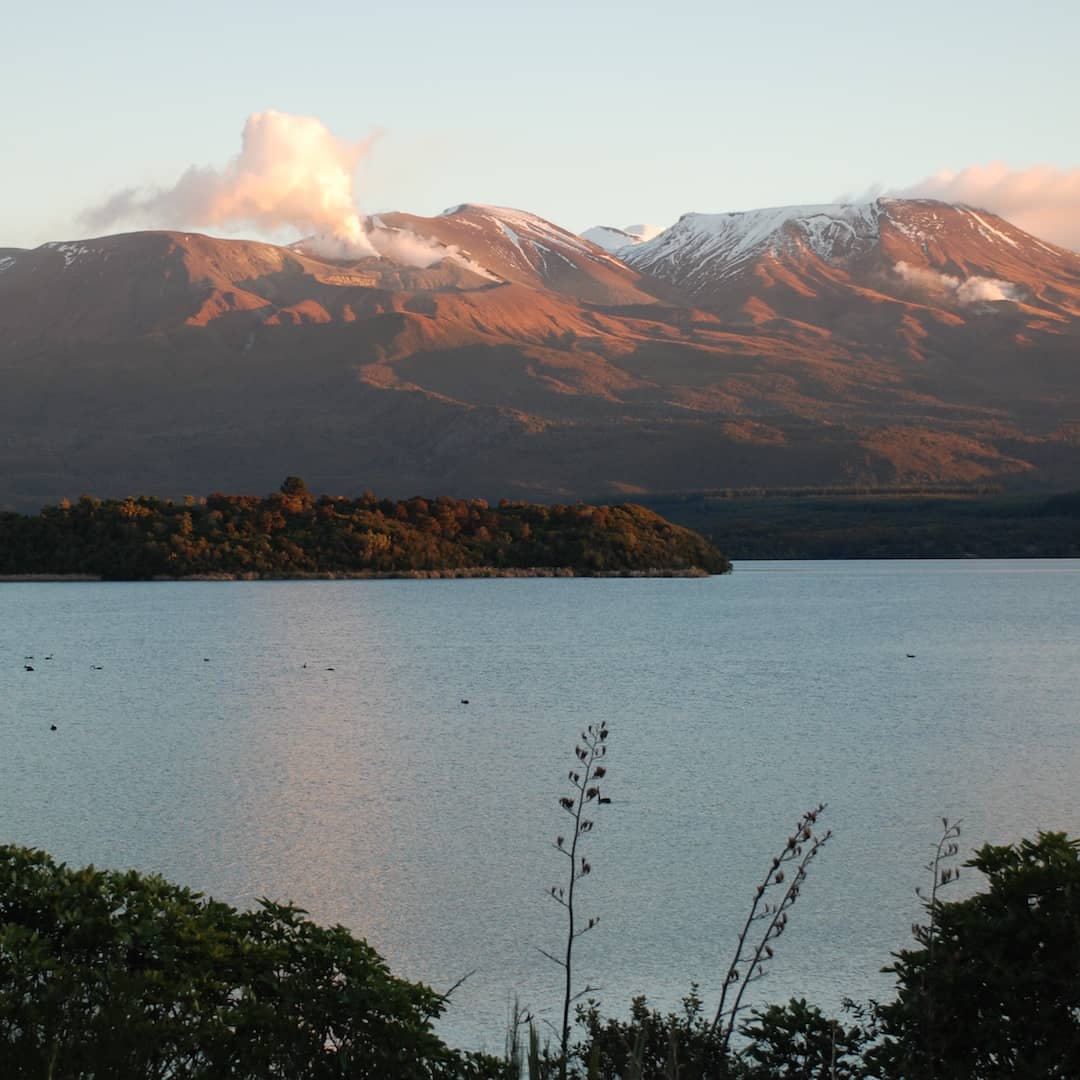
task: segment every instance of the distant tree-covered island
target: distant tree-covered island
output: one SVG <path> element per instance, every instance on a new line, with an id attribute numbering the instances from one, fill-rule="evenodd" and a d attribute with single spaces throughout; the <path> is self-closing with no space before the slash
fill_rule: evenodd
<path id="1" fill-rule="evenodd" d="M 728 559 L 702 537 L 639 505 L 546 505 L 504 501 L 494 507 L 481 499 L 432 498 L 380 499 L 368 491 L 358 498 L 312 494 L 298 477 L 288 477 L 278 491 L 266 497 L 216 494 L 177 501 L 145 496 L 106 501 L 85 495 L 31 515 L 0 514 L 0 576 L 12 578 L 85 576 L 113 581 L 212 577 L 265 578 L 416 576 L 615 575 L 707 575 L 730 571 Z"/>

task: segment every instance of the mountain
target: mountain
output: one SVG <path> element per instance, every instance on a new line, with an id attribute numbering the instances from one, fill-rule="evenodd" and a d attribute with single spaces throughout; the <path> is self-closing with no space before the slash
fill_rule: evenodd
<path id="1" fill-rule="evenodd" d="M 600 226 L 591 228 L 580 234 L 582 238 L 591 242 L 611 253 L 618 254 L 622 249 L 632 247 L 647 242 L 665 230 L 662 226 L 640 224 L 619 228 L 608 226 Z"/>
<path id="2" fill-rule="evenodd" d="M 1078 255 L 1031 237 L 990 212 L 928 200 L 880 199 L 868 203 L 778 208 L 730 214 L 685 214 L 677 223 L 649 241 L 623 251 L 623 261 L 673 285 L 694 301 L 730 309 L 734 301 L 780 289 L 818 300 L 822 293 L 856 287 L 895 298 L 955 302 L 961 305 L 1008 300 L 1031 304 L 1074 317 L 1080 304 L 1075 276 Z M 1064 283 L 1064 295 L 1055 292 Z"/>
<path id="3" fill-rule="evenodd" d="M 995 483 L 1017 487 L 1076 486 L 1080 468 L 1080 257 L 1034 238 L 984 211 L 920 201 L 879 200 L 860 205 L 685 216 L 668 229 L 615 255 L 523 210 L 465 204 L 432 218 L 383 213 L 369 223 L 382 258 L 331 259 L 317 238 L 288 247 L 175 232 L 142 232 L 0 252 L 0 505 L 30 509 L 67 495 L 271 490 L 284 474 L 300 474 L 317 490 L 594 499 L 661 491 L 766 485 Z"/>
<path id="4" fill-rule="evenodd" d="M 1018 470 L 1034 482 L 1048 467 L 1060 482 L 1076 482 L 1070 467 L 1056 471 L 1044 454 L 1046 446 L 1075 447 L 1077 436 L 1076 390 L 1080 373 L 1080 255 L 1036 239 L 989 212 L 927 200 L 880 199 L 861 204 L 783 208 L 722 215 L 688 214 L 655 239 L 622 253 L 625 262 L 661 281 L 718 318 L 744 341 L 759 341 L 757 359 L 742 370 L 760 384 L 763 375 L 788 382 L 795 411 L 827 397 L 833 417 L 844 400 L 878 428 L 861 440 L 891 461 L 898 474 L 915 476 L 947 452 L 941 442 L 947 431 L 954 451 L 960 435 L 1013 458 L 989 469 Z M 774 383 L 766 394 L 775 404 L 782 393 Z"/>
<path id="5" fill-rule="evenodd" d="M 537 216 L 514 209 L 476 204 L 464 204 L 448 209 L 437 217 L 427 218 L 401 213 L 378 214 L 374 226 L 430 242 L 435 251 L 460 252 L 462 257 L 485 268 L 492 279 L 552 291 L 583 301 L 603 304 L 650 303 L 656 298 L 649 292 L 650 284 L 604 249 Z"/>

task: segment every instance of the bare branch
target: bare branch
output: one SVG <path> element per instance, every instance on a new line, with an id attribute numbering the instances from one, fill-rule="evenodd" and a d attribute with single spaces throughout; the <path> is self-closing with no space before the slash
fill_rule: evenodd
<path id="1" fill-rule="evenodd" d="M 735 1028 L 747 986 L 767 974 L 763 961 L 773 958 L 774 952 L 770 943 L 782 936 L 788 920 L 788 911 L 798 898 L 809 864 L 831 837 L 831 830 L 818 837 L 813 830 L 818 817 L 827 807 L 820 803 L 816 808 L 804 812 L 780 854 L 772 859 L 765 876 L 756 889 L 749 913 L 737 940 L 736 949 L 726 976 L 712 1027 L 713 1032 L 722 1031 L 723 1046 L 726 1051 Z M 765 901 L 766 893 L 773 889 L 782 889 L 786 879 L 783 867 L 789 863 L 795 864 L 788 886 L 777 903 Z M 748 946 L 749 933 L 754 924 L 762 921 L 766 924 L 752 948 Z M 732 1005 L 727 1007 L 729 992 L 738 983 Z M 745 977 L 739 970 L 745 964 Z"/>
<path id="2" fill-rule="evenodd" d="M 472 975 L 476 974 L 477 969 L 473 969 L 457 979 L 447 991 L 440 995 L 443 1001 L 447 1001 L 455 991 L 469 979 Z"/>
<path id="3" fill-rule="evenodd" d="M 583 928 L 575 925 L 575 885 L 592 872 L 591 862 L 578 850 L 582 838 L 593 831 L 594 821 L 583 816 L 586 803 L 598 805 L 610 803 L 610 799 L 603 797 L 598 782 L 606 776 L 606 767 L 597 763 L 605 756 L 608 733 L 606 721 L 596 725 L 587 725 L 574 749 L 577 766 L 568 772 L 567 777 L 574 794 L 560 796 L 557 803 L 573 820 L 573 830 L 569 838 L 559 835 L 552 846 L 561 853 L 568 856 L 570 863 L 566 888 L 551 887 L 548 894 L 567 910 L 565 958 L 560 959 L 543 949 L 537 950 L 565 969 L 565 981 L 560 1039 L 560 1076 L 565 1079 L 569 1044 L 571 1003 L 582 995 L 573 993 L 573 945 L 576 939 L 596 926 L 598 920 L 591 917 Z M 586 987 L 582 994 L 590 992 L 593 988 Z"/>

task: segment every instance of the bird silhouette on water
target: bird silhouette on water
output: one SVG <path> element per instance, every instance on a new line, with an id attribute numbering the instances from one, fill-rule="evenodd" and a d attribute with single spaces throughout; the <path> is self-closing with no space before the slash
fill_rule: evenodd
<path id="1" fill-rule="evenodd" d="M 26 664 L 24 664 L 24 670 L 28 672 L 33 672 L 34 670 L 33 666 Z"/>

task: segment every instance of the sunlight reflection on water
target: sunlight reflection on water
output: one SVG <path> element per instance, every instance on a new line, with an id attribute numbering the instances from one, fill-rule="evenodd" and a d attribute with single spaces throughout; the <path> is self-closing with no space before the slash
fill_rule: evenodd
<path id="1" fill-rule="evenodd" d="M 641 991 L 668 1008 L 697 980 L 713 1002 L 736 929 L 767 859 L 805 806 L 826 800 L 835 837 L 815 867 L 761 996 L 807 995 L 823 1003 L 888 991 L 879 970 L 919 912 L 913 894 L 940 814 L 963 818 L 965 847 L 1053 828 L 1080 831 L 1075 785 L 1080 772 L 1080 564 L 1043 562 L 745 564 L 721 579 L 8 585 L 0 586 L 0 816 L 5 840 L 44 847 L 67 861 L 158 871 L 233 903 L 293 898 L 323 922 L 341 922 L 371 941 L 400 973 L 444 988 L 473 967 L 443 1028 L 454 1041 L 499 1048 L 512 995 L 540 1010 L 557 1002 L 557 972 L 536 950 L 558 943 L 560 911 L 542 895 L 561 870 L 549 843 L 562 824 L 555 803 L 580 726 L 606 717 L 612 727 L 608 809 L 589 844 L 593 865 L 581 911 L 602 921 L 580 944 L 580 969 L 616 1013 Z"/>

